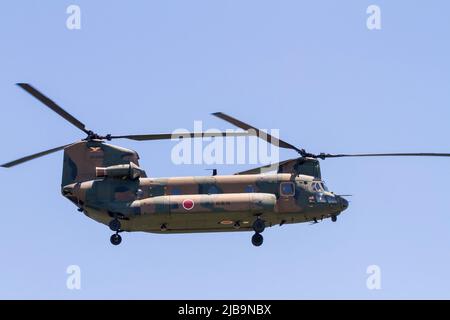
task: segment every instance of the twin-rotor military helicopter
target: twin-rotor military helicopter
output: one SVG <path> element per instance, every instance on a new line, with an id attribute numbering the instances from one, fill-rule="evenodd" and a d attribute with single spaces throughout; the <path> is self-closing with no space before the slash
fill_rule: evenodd
<path id="1" fill-rule="evenodd" d="M 115 139 L 129 139 L 138 141 L 172 139 L 174 134 L 156 134 L 115 136 L 110 134 L 103 136 L 87 129 L 84 124 L 28 83 L 17 83 L 20 87 L 87 135 L 83 140 L 41 152 L 6 163 L 1 167 L 8 168 L 64 149 L 63 170 L 61 188 L 62 195 L 76 205 L 78 210 L 90 218 L 106 225 L 114 232 L 109 240 L 116 246 L 122 242 L 121 233 L 135 231 L 159 233 L 179 233 L 245 231 L 254 231 L 251 241 L 255 247 L 263 244 L 262 232 L 270 226 L 306 222 L 316 223 L 326 217 L 334 221 L 348 206 L 348 200 L 329 191 L 321 177 L 319 159 L 350 157 L 407 156 L 428 156 L 449 157 L 450 153 L 394 153 L 372 154 L 331 154 L 327 153 L 313 154 L 266 133 L 262 134 L 258 129 L 221 112 L 212 114 L 240 128 L 245 132 L 189 133 L 176 136 L 182 138 L 188 138 L 247 135 L 256 133 L 258 137 L 282 148 L 291 149 L 299 153 L 298 157 L 269 165 L 278 172 L 271 174 L 261 174 L 265 166 L 230 175 L 221 175 L 157 178 L 147 177 L 145 171 L 139 167 L 138 154 L 134 151 L 103 142 Z"/>

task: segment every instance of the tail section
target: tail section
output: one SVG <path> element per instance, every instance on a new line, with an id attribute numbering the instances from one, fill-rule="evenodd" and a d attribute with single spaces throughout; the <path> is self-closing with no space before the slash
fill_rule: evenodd
<path id="1" fill-rule="evenodd" d="M 135 165 L 139 166 L 138 155 L 135 151 L 112 145 L 104 143 L 98 140 L 91 140 L 89 141 L 81 141 L 71 145 L 64 150 L 64 159 L 62 181 L 62 187 L 74 183 L 97 179 L 96 178 L 96 167 L 107 167 L 115 165 L 134 163 Z"/>

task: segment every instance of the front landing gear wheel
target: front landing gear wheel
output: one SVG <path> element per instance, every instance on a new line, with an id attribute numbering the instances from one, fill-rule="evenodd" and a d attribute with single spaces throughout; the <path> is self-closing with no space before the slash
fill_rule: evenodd
<path id="1" fill-rule="evenodd" d="M 257 247 L 261 246 L 263 243 L 263 237 L 260 233 L 256 233 L 253 235 L 251 240 L 253 245 Z"/>
<path id="2" fill-rule="evenodd" d="M 119 245 L 121 243 L 122 239 L 120 235 L 118 234 L 113 234 L 110 238 L 111 243 L 114 245 Z"/>
<path id="3" fill-rule="evenodd" d="M 335 215 L 334 214 L 331 218 L 332 222 L 336 222 L 337 220 L 337 216 Z"/>
<path id="4" fill-rule="evenodd" d="M 112 220 L 109 223 L 109 227 L 111 231 L 115 231 L 116 232 L 120 230 L 121 228 L 121 222 L 116 218 Z"/>

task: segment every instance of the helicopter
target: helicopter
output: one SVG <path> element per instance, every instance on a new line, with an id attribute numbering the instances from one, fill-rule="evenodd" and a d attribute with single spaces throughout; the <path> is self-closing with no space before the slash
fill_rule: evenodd
<path id="1" fill-rule="evenodd" d="M 127 139 L 137 141 L 164 140 L 175 138 L 173 134 L 113 135 L 100 135 L 89 129 L 80 121 L 34 87 L 27 83 L 16 84 L 85 134 L 85 139 L 34 154 L 3 164 L 2 168 L 10 168 L 28 161 L 59 151 L 64 151 L 61 194 L 70 201 L 86 216 L 109 227 L 112 232 L 110 243 L 118 246 L 122 241 L 121 232 L 182 233 L 252 231 L 251 243 L 258 248 L 263 244 L 263 231 L 270 226 L 308 222 L 314 224 L 326 218 L 336 222 L 339 215 L 348 208 L 349 203 L 345 196 L 329 191 L 321 176 L 320 161 L 330 158 L 357 157 L 390 157 L 415 156 L 450 157 L 450 153 L 372 153 L 350 154 L 310 153 L 222 112 L 212 113 L 217 117 L 245 131 L 242 132 L 197 132 L 178 135 L 181 139 L 190 138 L 221 137 L 255 135 L 269 143 L 298 153 L 298 157 L 229 175 L 217 175 L 216 169 L 211 176 L 194 176 L 161 178 L 149 177 L 139 164 L 139 157 L 136 151 L 107 143 L 116 139 Z M 276 173 L 268 173 L 263 171 L 274 168 Z"/>

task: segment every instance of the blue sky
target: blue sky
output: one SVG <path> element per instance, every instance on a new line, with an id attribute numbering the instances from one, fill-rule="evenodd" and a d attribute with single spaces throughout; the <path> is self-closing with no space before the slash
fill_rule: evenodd
<path id="1" fill-rule="evenodd" d="M 231 127 L 208 114 L 219 110 L 261 127 L 279 129 L 283 139 L 314 152 L 449 152 L 450 86 L 449 4 L 444 1 L 350 1 L 189 1 L 3 1 L 0 22 L 0 106 L 1 163 L 81 138 L 80 132 L 13 85 L 17 82 L 30 82 L 100 133 L 122 134 L 172 131 L 177 128 L 192 128 L 194 120 L 203 120 L 206 127 L 226 129 Z M 0 275 L 0 298 L 149 298 L 153 299 L 248 298 L 286 299 L 333 298 L 450 298 L 450 205 L 448 193 L 450 160 L 437 158 L 369 159 L 330 159 L 322 162 L 322 173 L 330 188 L 338 193 L 353 194 L 349 208 L 336 223 L 328 221 L 315 225 L 292 225 L 266 229 L 264 246 L 255 249 L 250 242 L 251 233 L 175 235 L 126 234 L 119 248 L 109 245 L 110 230 L 78 213 L 73 205 L 60 195 L 62 152 L 10 169 L 0 170 L 0 198 L 2 205 L 2 229 Z M 207 166 L 178 166 L 171 163 L 170 157 L 173 141 L 135 143 L 121 140 L 120 145 L 139 151 L 142 166 L 152 176 L 203 175 Z M 81 6 L 81 30 L 66 29 L 66 7 L 73 3 Z M 368 31 L 366 8 L 373 3 L 381 7 L 382 30 Z M 75 264 L 81 267 L 81 290 L 66 289 L 66 267 Z M 381 269 L 381 290 L 366 289 L 366 267 L 377 264 Z M 233 173 L 251 166 L 219 166 L 219 173 Z M 282 158 L 296 156 L 291 152 L 281 151 Z"/>

